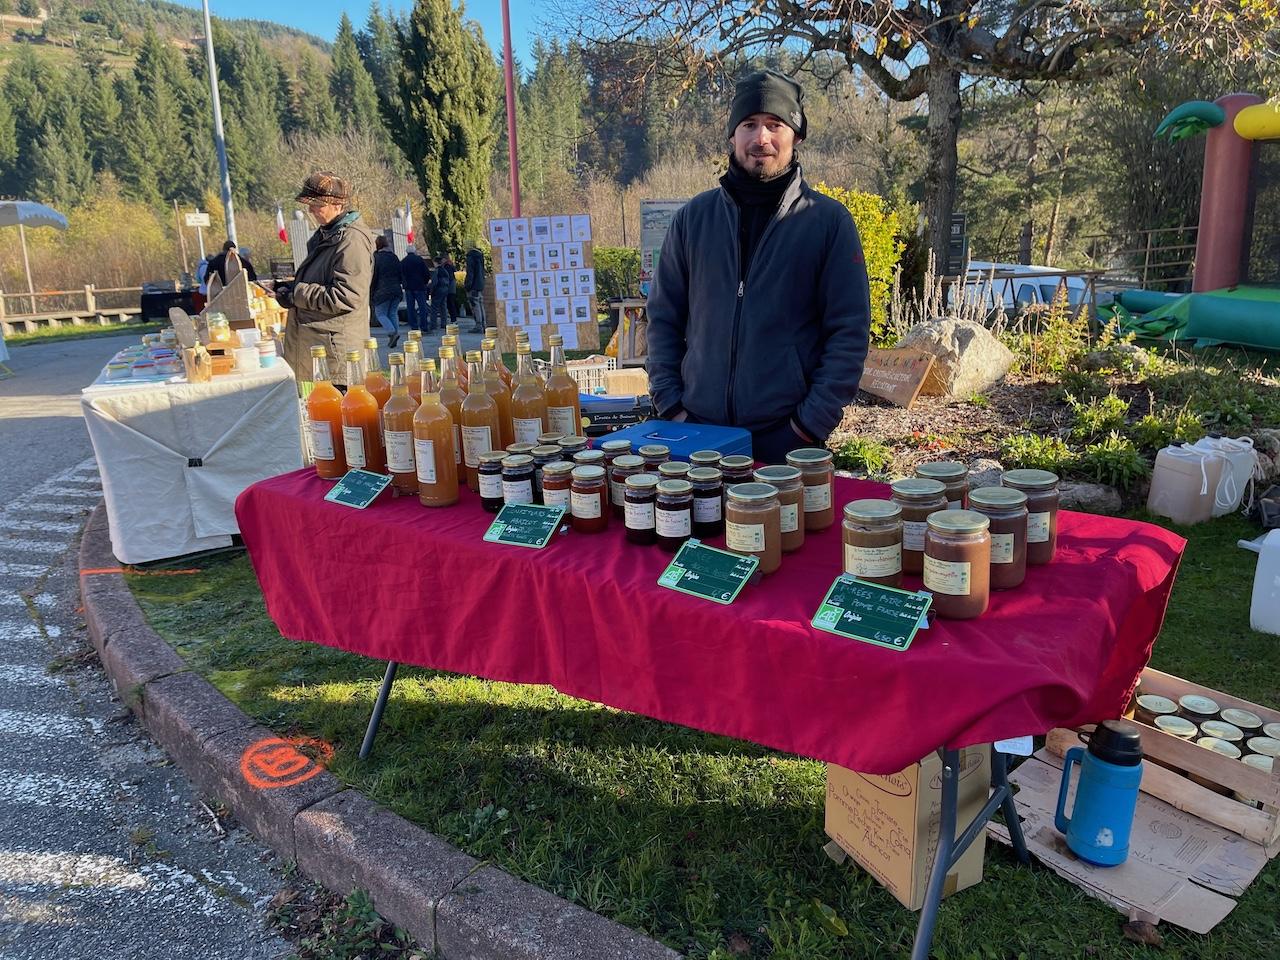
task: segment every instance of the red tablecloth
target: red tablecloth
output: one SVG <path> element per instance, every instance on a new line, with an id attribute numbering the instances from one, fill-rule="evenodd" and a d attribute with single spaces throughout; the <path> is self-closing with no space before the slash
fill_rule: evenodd
<path id="1" fill-rule="evenodd" d="M 387 493 L 363 512 L 322 500 L 330 486 L 305 469 L 257 483 L 239 497 L 236 514 L 272 618 L 285 637 L 330 645 L 372 657 L 514 682 L 550 684 L 564 693 L 667 721 L 741 738 L 870 773 L 892 773 L 943 745 L 956 747 L 1117 716 L 1127 702 L 1161 625 L 1184 540 L 1152 525 L 1087 514 L 1063 513 L 1055 564 L 1030 569 L 1022 589 L 994 594 L 990 611 L 976 621 L 936 621 L 901 653 L 815 631 L 808 623 L 841 565 L 840 525 L 814 536 L 774 574 L 746 588 L 728 608 L 656 586 L 671 554 L 626 543 L 620 521 L 597 535 L 562 534 L 542 551 L 487 543 L 481 537 L 493 519 L 467 490 L 454 508 L 430 509 Z M 836 503 L 888 494 L 884 485 L 837 478 Z"/>

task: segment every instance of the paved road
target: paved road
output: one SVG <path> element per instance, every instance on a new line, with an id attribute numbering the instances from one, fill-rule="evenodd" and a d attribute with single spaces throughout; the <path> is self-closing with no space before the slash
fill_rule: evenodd
<path id="1" fill-rule="evenodd" d="M 119 960 L 163 957 L 169 960 L 266 960 L 287 955 L 289 947 L 263 923 L 266 904 L 281 887 L 279 860 L 240 829 L 219 826 L 166 756 L 146 736 L 114 696 L 86 640 L 80 615 L 75 549 L 82 523 L 101 494 L 91 448 L 79 412 L 78 393 L 122 341 L 107 338 L 15 348 L 9 365 L 18 376 L 0 383 L 0 487 L 6 491 L 0 514 L 0 960 Z"/>

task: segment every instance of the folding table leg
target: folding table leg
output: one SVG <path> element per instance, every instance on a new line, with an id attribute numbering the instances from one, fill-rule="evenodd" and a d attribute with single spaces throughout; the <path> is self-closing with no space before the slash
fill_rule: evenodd
<path id="1" fill-rule="evenodd" d="M 359 752 L 359 759 L 366 759 L 371 751 L 387 701 L 389 693 L 394 682 L 398 666 L 397 661 L 388 661 L 381 687 L 377 696 L 362 745 Z"/>
<path id="2" fill-rule="evenodd" d="M 919 921 L 912 953 L 912 960 L 928 960 L 937 915 L 949 866 L 953 862 L 958 804 L 959 755 L 956 749 L 943 749 L 942 754 L 943 762 L 941 792 L 941 814 L 939 840 Z"/>
<path id="3" fill-rule="evenodd" d="M 992 747 L 992 785 L 995 790 L 1003 793 L 1001 808 L 1014 852 L 1022 864 L 1029 865 L 1030 859 L 1013 797 L 1013 793 L 1007 779 L 1007 757 Z"/>

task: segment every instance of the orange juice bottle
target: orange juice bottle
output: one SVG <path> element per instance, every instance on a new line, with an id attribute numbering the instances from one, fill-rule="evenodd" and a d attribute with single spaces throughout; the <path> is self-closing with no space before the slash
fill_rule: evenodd
<path id="1" fill-rule="evenodd" d="M 379 411 L 377 401 L 363 384 L 364 378 L 360 351 L 353 350 L 346 353 L 348 388 L 341 402 L 341 412 L 345 453 L 348 466 L 380 473 L 385 472 L 385 459 L 381 439 Z"/>
<path id="2" fill-rule="evenodd" d="M 495 400 L 498 406 L 501 438 L 495 449 L 503 449 L 515 442 L 512 425 L 511 391 L 501 378 L 498 368 L 502 366 L 496 351 L 496 342 L 491 339 L 484 339 L 481 344 L 482 350 L 483 378 L 486 390 Z"/>
<path id="3" fill-rule="evenodd" d="M 441 338 L 441 347 L 448 346 L 454 349 L 455 355 L 454 365 L 455 369 L 455 376 L 462 391 L 465 393 L 469 390 L 468 373 L 467 368 L 459 342 L 459 338 L 452 334 L 447 334 Z M 441 373 L 443 374 L 443 367 Z"/>
<path id="4" fill-rule="evenodd" d="M 472 350 L 467 355 L 470 388 L 461 406 L 463 459 L 467 472 L 468 485 L 475 491 L 479 492 L 479 479 L 477 471 L 480 454 L 500 448 L 500 416 L 497 401 L 487 390 L 482 365 L 482 353 Z"/>
<path id="5" fill-rule="evenodd" d="M 556 333 L 548 336 L 548 343 L 551 349 L 551 368 L 545 388 L 547 409 L 547 428 L 549 432 L 559 432 L 566 436 L 582 436 L 581 411 L 578 385 L 568 373 L 563 345 L 563 338 Z"/>
<path id="6" fill-rule="evenodd" d="M 496 367 L 501 378 L 509 391 L 513 389 L 514 381 L 512 374 L 503 361 L 500 353 L 496 353 Z M 492 340 L 496 343 L 498 339 L 498 326 L 486 326 L 484 332 L 484 339 Z"/>
<path id="7" fill-rule="evenodd" d="M 408 387 L 408 392 L 416 405 L 420 402 L 421 380 L 420 376 L 421 350 L 420 340 L 415 341 L 411 340 L 404 344 L 404 380 Z"/>
<path id="8" fill-rule="evenodd" d="M 343 444 L 341 403 L 343 396 L 331 382 L 325 346 L 316 346 L 311 348 L 314 387 L 307 399 L 307 411 L 311 434 L 311 442 L 318 478 L 331 480 L 339 479 L 348 471 Z"/>
<path id="9" fill-rule="evenodd" d="M 453 448 L 459 481 L 463 483 L 472 483 L 471 478 L 462 460 L 461 426 L 462 422 L 461 410 L 462 404 L 466 397 L 466 391 L 458 384 L 454 351 L 452 347 L 442 346 L 439 351 L 440 361 L 439 391 L 441 401 L 449 412 L 453 423 Z"/>
<path id="10" fill-rule="evenodd" d="M 517 364 L 516 387 L 511 397 L 514 443 L 529 442 L 536 443 L 539 435 L 548 432 L 546 420 L 546 397 L 542 382 L 533 368 L 529 343 L 518 340 L 516 348 Z"/>
<path id="11" fill-rule="evenodd" d="M 390 397 L 382 410 L 383 437 L 385 445 L 387 472 L 392 476 L 392 484 L 399 493 L 412 495 L 418 492 L 418 484 L 414 460 L 414 415 L 418 405 L 409 394 L 405 378 L 405 359 L 402 353 L 390 353 L 389 358 L 390 382 Z"/>
<path id="12" fill-rule="evenodd" d="M 380 410 L 384 407 L 390 396 L 390 385 L 386 375 L 381 368 L 376 338 L 369 338 L 364 341 L 365 351 L 365 370 L 364 385 L 377 401 Z"/>
<path id="13" fill-rule="evenodd" d="M 436 382 L 434 361 L 429 358 L 422 363 L 420 378 L 422 402 L 413 418 L 413 425 L 419 499 L 422 504 L 429 507 L 449 506 L 457 502 L 459 489 L 458 466 L 454 451 L 455 435 L 457 427 L 449 410 L 442 401 L 439 386 Z"/>

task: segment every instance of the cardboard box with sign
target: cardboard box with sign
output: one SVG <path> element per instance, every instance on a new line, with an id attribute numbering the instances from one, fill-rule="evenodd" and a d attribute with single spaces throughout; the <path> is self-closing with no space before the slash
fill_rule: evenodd
<path id="1" fill-rule="evenodd" d="M 841 852 L 854 859 L 910 910 L 919 910 L 923 903 L 940 835 L 942 761 L 935 753 L 895 774 L 886 776 L 863 774 L 828 763 L 825 830 L 838 849 L 826 848 L 839 861 Z M 975 745 L 960 751 L 960 776 L 958 786 L 958 829 L 962 829 L 980 813 L 989 795 L 990 773 L 990 745 Z M 984 863 L 984 837 L 977 838 L 946 876 L 944 897 L 981 881 Z"/>

